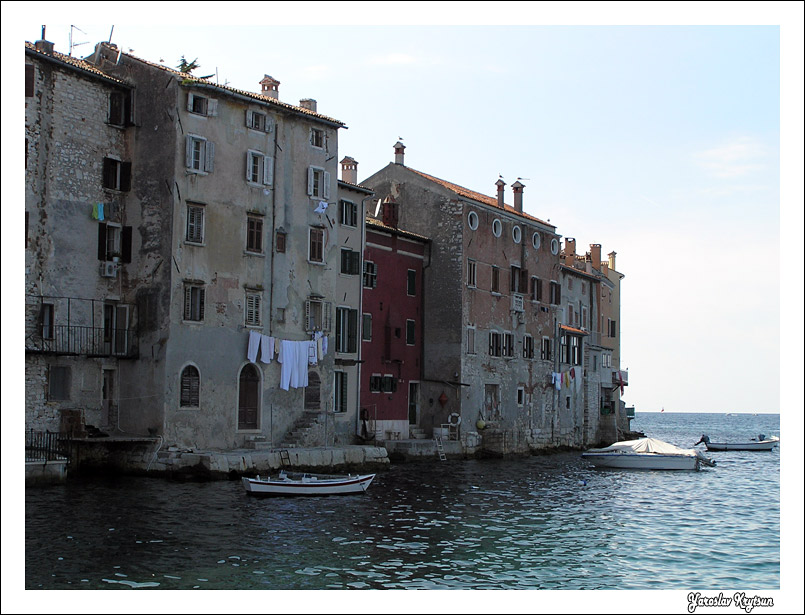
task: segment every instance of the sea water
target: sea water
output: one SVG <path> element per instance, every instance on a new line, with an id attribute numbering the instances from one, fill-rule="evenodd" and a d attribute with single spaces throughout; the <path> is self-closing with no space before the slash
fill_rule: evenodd
<path id="1" fill-rule="evenodd" d="M 718 465 L 698 472 L 595 470 L 575 452 L 511 459 L 419 462 L 395 465 L 379 474 L 366 494 L 339 497 L 259 498 L 247 495 L 239 481 L 184 483 L 157 478 L 86 478 L 57 486 L 25 489 L 25 588 L 32 589 L 394 589 L 719 590 L 730 587 L 756 591 L 780 589 L 780 447 L 770 452 L 709 452 Z M 638 413 L 631 428 L 688 449 L 705 433 L 713 440 L 744 440 L 761 434 L 780 435 L 779 415 L 734 415 L 695 413 Z"/>

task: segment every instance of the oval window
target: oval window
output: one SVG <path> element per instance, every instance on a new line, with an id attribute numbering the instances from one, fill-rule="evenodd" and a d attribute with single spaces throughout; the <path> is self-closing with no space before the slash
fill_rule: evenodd
<path id="1" fill-rule="evenodd" d="M 535 249 L 539 249 L 541 242 L 540 236 L 538 232 L 535 232 L 532 236 L 532 245 Z"/>
<path id="2" fill-rule="evenodd" d="M 500 237 L 502 233 L 502 224 L 500 220 L 499 219 L 495 219 L 492 224 L 492 230 L 495 237 Z"/>
<path id="3" fill-rule="evenodd" d="M 551 241 L 551 253 L 556 256 L 559 252 L 559 243 L 558 239 L 554 238 Z"/>
<path id="4" fill-rule="evenodd" d="M 512 227 L 512 237 L 515 243 L 519 244 L 521 242 L 522 236 L 522 232 L 520 227 L 516 225 Z"/>
<path id="5" fill-rule="evenodd" d="M 476 212 L 472 211 L 468 215 L 468 224 L 471 230 L 475 231 L 478 227 L 478 216 Z"/>

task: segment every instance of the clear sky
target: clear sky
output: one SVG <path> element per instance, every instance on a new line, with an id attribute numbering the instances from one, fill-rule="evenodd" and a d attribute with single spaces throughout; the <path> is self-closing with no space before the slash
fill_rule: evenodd
<path id="1" fill-rule="evenodd" d="M 39 40 L 43 23 L 57 51 L 68 54 L 72 24 L 73 55 L 87 56 L 98 41 L 109 39 L 136 56 L 176 68 L 181 55 L 200 64 L 197 75 L 216 74 L 219 82 L 254 92 L 265 73 L 280 80 L 279 99 L 296 105 L 303 98 L 316 98 L 319 112 L 345 122 L 339 136 L 339 157 L 353 156 L 361 181 L 393 160 L 393 144 L 402 137 L 408 166 L 492 196 L 499 173 L 509 185 L 523 177 L 525 212 L 554 223 L 561 235 L 576 238 L 580 251 L 601 242 L 604 254 L 617 251 L 617 268 L 622 274 L 622 365 L 631 372 L 624 400 L 639 411 L 781 412 L 801 434 L 803 313 L 802 72 L 802 3 L 625 3 L 575 3 L 167 3 L 3 2 L 3 68 L 22 79 L 22 42 Z M 21 259 L 7 259 L 9 242 L 21 241 L 22 209 L 7 200 L 11 152 L 21 161 L 21 125 L 15 115 L 13 131 L 6 131 L 8 107 L 21 104 L 21 96 L 3 87 L 3 272 L 21 277 Z M 3 330 L 7 329 L 5 284 Z"/>

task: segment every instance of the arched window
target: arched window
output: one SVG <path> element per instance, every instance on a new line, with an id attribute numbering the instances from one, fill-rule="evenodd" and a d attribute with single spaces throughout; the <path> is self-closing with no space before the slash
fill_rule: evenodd
<path id="1" fill-rule="evenodd" d="M 180 385 L 180 407 L 199 407 L 200 403 L 200 378 L 198 369 L 194 366 L 188 365 L 183 370 L 181 374 Z"/>
<path id="2" fill-rule="evenodd" d="M 260 377 L 256 367 L 252 364 L 247 364 L 242 368 L 239 381 L 238 430 L 258 430 Z"/>

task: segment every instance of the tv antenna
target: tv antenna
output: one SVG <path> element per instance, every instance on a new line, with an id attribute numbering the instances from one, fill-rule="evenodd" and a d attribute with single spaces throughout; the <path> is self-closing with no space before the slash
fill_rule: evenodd
<path id="1" fill-rule="evenodd" d="M 82 30 L 74 25 L 70 25 L 69 48 L 69 56 L 72 56 L 72 52 L 74 47 L 76 47 L 80 45 L 87 44 L 88 41 L 81 42 L 75 43 L 73 41 L 73 30 L 77 30 L 85 35 L 87 33 Z"/>

